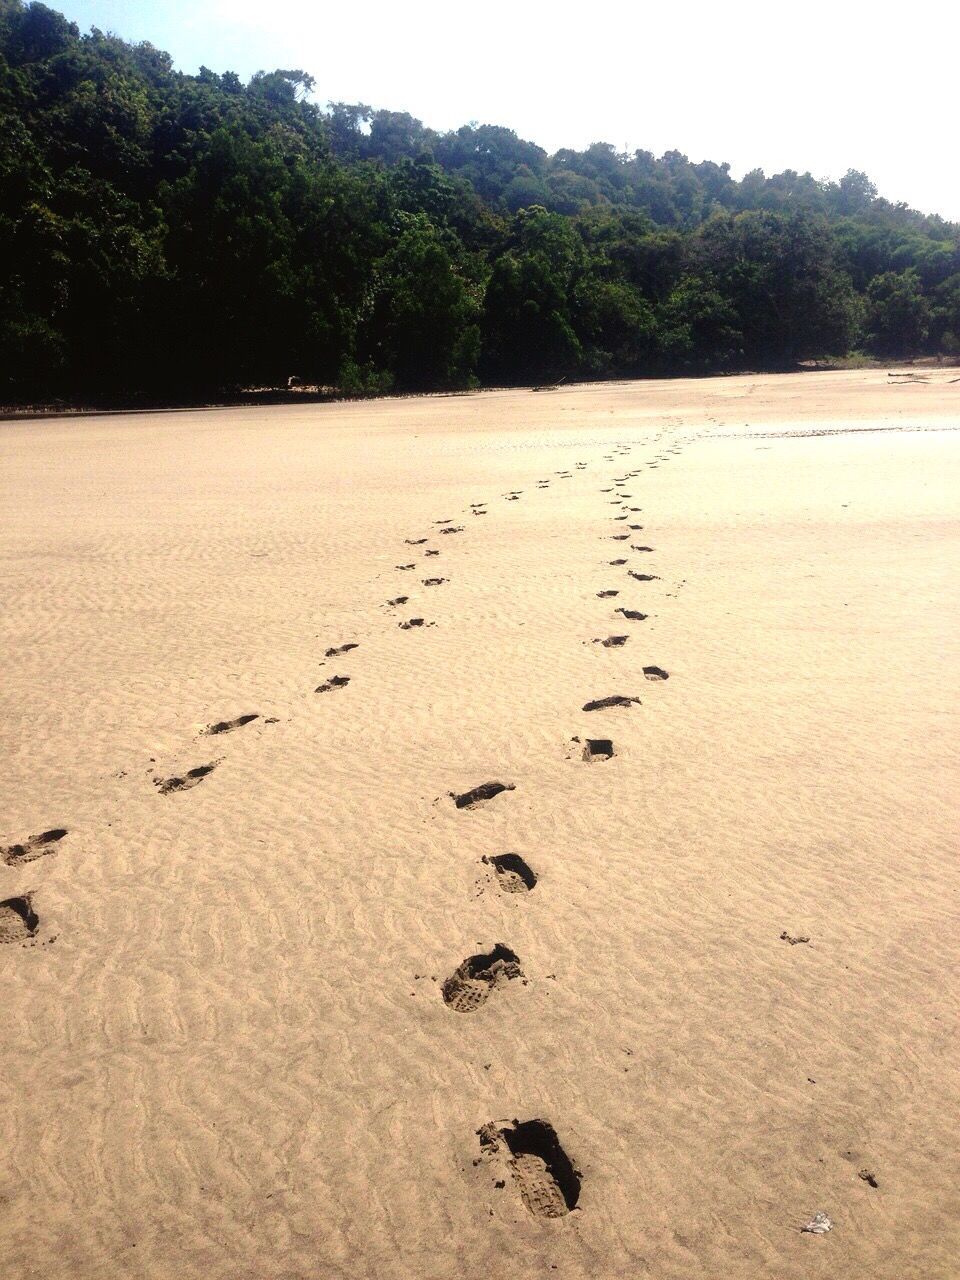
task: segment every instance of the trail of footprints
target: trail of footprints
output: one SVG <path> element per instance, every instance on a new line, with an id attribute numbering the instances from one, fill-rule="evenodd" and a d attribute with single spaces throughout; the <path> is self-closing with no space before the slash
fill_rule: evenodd
<path id="1" fill-rule="evenodd" d="M 549 1121 L 540 1118 L 494 1122 L 479 1129 L 480 1161 L 505 1168 L 511 1175 L 522 1202 L 532 1214 L 545 1218 L 563 1217 L 578 1205 L 581 1178 Z M 487 951 L 468 955 L 440 986 L 443 1003 L 456 1014 L 474 1014 L 501 988 L 513 982 L 526 983 L 519 956 L 503 942 L 497 942 Z M 506 852 L 484 856 L 482 861 L 501 893 L 520 897 L 534 892 L 539 876 L 520 853 Z M 41 923 L 29 891 L 0 902 L 0 943 L 29 941 L 36 936 Z M 57 827 L 0 850 L 0 860 L 8 867 L 22 866 L 52 853 L 69 832 Z M 224 760 L 220 757 L 152 780 L 160 796 L 172 796 L 197 788 Z M 487 804 L 516 789 L 514 783 L 491 780 L 450 796 L 457 811 L 467 812 Z M 258 712 L 252 712 L 210 723 L 201 732 L 201 736 L 222 738 L 263 719 Z M 588 738 L 583 748 L 584 759 L 610 759 L 614 754 L 611 740 Z M 349 687 L 351 674 L 329 674 L 315 689 L 317 695 L 331 695 Z M 446 516 L 433 522 L 437 535 L 448 538 L 464 534 L 465 526 Z M 421 551 L 424 558 L 440 555 L 429 536 L 404 538 L 404 546 Z M 361 646 L 352 640 L 326 647 L 324 661 L 343 658 Z M 419 630 L 436 624 L 416 615 L 396 624 L 404 631 Z M 597 700 L 586 706 L 630 705 L 639 699 L 617 696 Z M 434 589 L 450 581 L 446 576 L 434 575 L 421 578 L 421 586 Z M 410 595 L 397 595 L 384 605 L 392 611 L 410 603 Z M 473 517 L 487 515 L 487 501 L 471 503 L 468 509 Z M 599 642 L 607 648 L 624 645 L 627 636 L 612 636 Z M 501 495 L 508 502 L 521 501 L 524 490 L 513 490 Z M 415 572 L 417 560 L 397 564 L 399 572 Z M 572 479 L 574 472 L 564 468 L 553 473 L 558 480 Z M 541 491 L 550 487 L 550 478 L 542 478 L 536 485 Z M 602 599 L 617 595 L 613 589 L 598 592 Z M 617 558 L 611 566 L 625 566 L 626 558 Z M 586 470 L 587 462 L 577 461 L 576 471 Z"/>
<path id="2" fill-rule="evenodd" d="M 529 1213 L 544 1219 L 562 1218 L 578 1207 L 583 1176 L 547 1118 L 494 1120 L 478 1129 L 479 1152 L 473 1164 L 504 1175 L 493 1182 L 496 1189 L 505 1188 L 508 1177 Z M 468 955 L 442 983 L 439 994 L 447 1008 L 458 1015 L 475 1014 L 500 990 L 515 982 L 527 984 L 520 958 L 506 943 L 496 942 L 488 950 Z M 480 864 L 498 892 L 520 898 L 534 893 L 540 877 L 519 852 L 484 854 Z M 30 943 L 38 934 L 41 922 L 30 890 L 0 901 L 0 943 Z M 55 828 L 0 849 L 0 860 L 6 867 L 20 867 L 56 852 L 68 829 Z M 175 795 L 196 788 L 224 761 L 221 757 L 152 781 L 161 796 Z M 456 811 L 470 812 L 516 789 L 515 783 L 491 780 L 450 796 Z M 609 762 L 617 756 L 612 737 L 573 738 L 584 763 Z M 643 509 L 627 505 L 632 496 L 623 487 L 641 474 L 639 468 L 617 478 L 600 493 L 615 494 L 611 504 L 626 509 L 612 519 L 622 524 Z M 641 704 L 636 694 L 610 693 L 585 701 L 583 713 L 622 712 Z M 274 723 L 276 718 L 252 712 L 208 724 L 200 735 L 221 737 L 257 722 Z M 349 687 L 352 676 L 334 673 L 315 687 L 317 695 L 330 695 Z M 449 538 L 463 534 L 466 528 L 448 516 L 433 522 L 437 535 Z M 424 559 L 440 555 L 429 536 L 404 538 L 404 546 L 420 549 Z M 361 643 L 350 640 L 326 648 L 324 660 L 338 659 L 357 650 Z M 606 650 L 623 650 L 631 636 L 612 634 L 591 642 Z M 614 612 L 629 622 L 644 622 L 650 615 L 632 607 L 616 606 Z M 421 630 L 437 624 L 415 615 L 396 624 L 403 631 Z M 665 682 L 670 674 L 657 665 L 641 668 L 646 681 Z M 383 608 L 392 611 L 411 603 L 410 594 L 387 599 Z M 631 522 L 627 532 L 610 534 L 611 539 L 624 543 L 644 526 Z M 421 578 L 422 587 L 435 588 L 450 582 L 447 577 L 435 575 Z M 626 568 L 629 579 L 648 584 L 659 576 Z M 808 936 L 782 932 L 780 938 L 792 945 L 809 943 Z M 474 517 L 487 515 L 487 501 L 471 503 L 467 509 Z M 665 462 L 680 450 L 671 450 L 647 462 L 648 469 Z M 525 491 L 516 489 L 500 495 L 504 501 L 520 502 Z M 627 457 L 633 446 L 618 446 L 606 461 Z M 617 588 L 605 587 L 595 593 L 600 600 L 618 597 Z M 630 561 L 623 555 L 606 562 L 610 568 L 624 568 Z M 414 572 L 418 567 L 417 560 L 396 565 L 399 572 Z M 652 553 L 652 546 L 630 543 L 632 553 Z M 573 478 L 573 472 L 566 468 L 553 474 L 558 480 Z M 552 480 L 543 477 L 535 487 L 548 490 Z M 577 461 L 576 471 L 585 471 L 588 463 Z"/>

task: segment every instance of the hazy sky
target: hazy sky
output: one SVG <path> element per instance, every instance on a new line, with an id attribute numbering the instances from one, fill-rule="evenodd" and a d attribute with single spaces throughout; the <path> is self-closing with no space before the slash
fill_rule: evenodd
<path id="1" fill-rule="evenodd" d="M 550 151 L 602 140 L 624 149 L 681 150 L 693 160 L 729 161 L 736 176 L 759 166 L 769 174 L 787 168 L 837 178 L 850 167 L 866 170 L 886 197 L 960 221 L 960 0 L 930 0 L 919 9 L 886 0 L 711 0 L 568 3 L 564 0 L 488 0 L 469 6 L 450 0 L 368 0 L 365 5 L 314 0 L 45 0 L 87 29 L 92 25 L 165 48 L 182 70 L 235 70 L 245 79 L 258 69 L 302 68 L 317 78 L 317 101 L 342 100 L 407 111 L 440 131 L 471 121 L 504 124 Z"/>

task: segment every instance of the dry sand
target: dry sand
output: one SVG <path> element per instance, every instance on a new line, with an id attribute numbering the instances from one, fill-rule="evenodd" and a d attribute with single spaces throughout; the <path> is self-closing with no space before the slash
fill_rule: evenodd
<path id="1" fill-rule="evenodd" d="M 134 1277 L 161 1280 L 488 1280 L 489 1276 L 946 1280 L 960 1276 L 957 778 L 957 561 L 960 389 L 945 371 L 905 387 L 877 371 L 630 384 L 345 405 L 166 413 L 0 425 L 3 709 L 0 898 L 0 952 L 5 1012 L 0 1084 L 0 1257 L 5 1280 Z M 491 780 L 514 786 L 475 808 L 457 808 L 450 796 Z M 583 761 L 585 739 L 611 739 L 613 758 Z M 256 713 L 259 719 L 213 735 L 204 726 Z M 820 1211 L 834 1224 L 825 1236 L 800 1231 Z M 464 961 L 499 946 L 486 976 Z M 613 694 L 641 702 L 584 712 Z M 520 855 L 501 872 L 484 857 Z"/>

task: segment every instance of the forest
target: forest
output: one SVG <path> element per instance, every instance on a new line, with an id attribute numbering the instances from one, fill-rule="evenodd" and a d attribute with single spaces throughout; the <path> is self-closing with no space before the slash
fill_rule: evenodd
<path id="1" fill-rule="evenodd" d="M 45 4 L 0 0 L 0 402 L 15 403 L 56 397 L 189 399 L 286 384 L 289 376 L 349 395 L 585 379 L 790 369 L 803 360 L 861 353 L 882 358 L 960 354 L 960 226 L 883 199 L 865 174 L 852 170 L 835 183 L 788 170 L 767 178 L 759 169 L 735 181 L 726 164 L 692 162 L 680 152 L 623 154 L 606 143 L 550 154 L 503 126 L 473 123 L 437 133 L 408 114 L 345 103 L 316 104 L 323 91 L 303 69 L 258 72 L 246 85 L 233 73 L 181 74 L 164 51 L 95 30 L 86 34 Z"/>

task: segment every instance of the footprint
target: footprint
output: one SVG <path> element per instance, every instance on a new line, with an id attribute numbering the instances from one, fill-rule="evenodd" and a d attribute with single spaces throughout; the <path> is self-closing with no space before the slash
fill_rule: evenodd
<path id="1" fill-rule="evenodd" d="M 421 581 L 424 586 L 433 586 L 440 585 L 449 581 L 445 578 L 441 577 L 432 577 Z"/>
<path id="2" fill-rule="evenodd" d="M 408 602 L 409 598 L 408 596 L 400 596 L 387 602 L 387 605 L 391 607 L 399 606 Z"/>
<path id="3" fill-rule="evenodd" d="M 405 544 L 413 546 L 421 545 L 427 542 L 427 537 L 416 539 L 404 539 Z"/>
<path id="4" fill-rule="evenodd" d="M 463 1013 L 473 1012 L 489 998 L 495 988 L 512 979 L 523 976 L 518 957 L 512 950 L 499 943 L 488 953 L 476 954 L 465 959 L 452 976 L 443 983 L 441 991 L 444 1002 L 455 1011 Z"/>
<path id="5" fill-rule="evenodd" d="M 628 569 L 628 575 L 638 581 L 646 581 L 657 580 L 658 576 L 656 575 L 639 573 Z"/>
<path id="6" fill-rule="evenodd" d="M 625 565 L 628 562 L 626 558 L 619 558 L 608 562 L 611 566 L 615 566 L 617 567 Z"/>
<path id="7" fill-rule="evenodd" d="M 536 886 L 538 877 L 522 857 L 513 852 L 489 857 L 485 856 L 481 859 L 484 863 L 491 865 L 496 873 L 498 885 L 503 892 L 515 894 L 529 892 Z"/>
<path id="8" fill-rule="evenodd" d="M 184 774 L 163 779 L 155 778 L 154 783 L 162 795 L 188 790 L 196 786 L 216 768 L 220 761 L 215 761 L 207 764 L 198 766 L 188 771 Z"/>
<path id="9" fill-rule="evenodd" d="M 788 942 L 791 946 L 801 944 L 809 944 L 810 940 L 809 936 L 801 935 L 793 936 L 784 931 L 779 935 L 780 939 Z"/>
<path id="10" fill-rule="evenodd" d="M 209 725 L 202 731 L 204 735 L 212 736 L 232 731 L 260 718 L 258 713 L 250 713 L 231 720 L 221 721 Z M 328 649 L 328 656 L 332 653 Z"/>
<path id="11" fill-rule="evenodd" d="M 669 678 L 669 673 L 661 668 L 652 665 L 643 667 L 643 673 L 646 679 L 653 681 L 663 681 Z"/>
<path id="12" fill-rule="evenodd" d="M 618 590 L 608 589 L 610 590 L 603 590 L 597 593 L 598 598 L 610 598 L 615 597 L 619 594 Z"/>
<path id="13" fill-rule="evenodd" d="M 482 784 L 464 793 L 449 793 L 458 809 L 471 808 L 481 803 L 492 799 L 503 792 L 516 790 L 515 784 L 504 784 L 497 781 Z"/>
<path id="14" fill-rule="evenodd" d="M 638 611 L 621 607 L 614 610 L 619 613 L 625 618 L 632 621 L 639 621 L 646 620 L 648 615 Z"/>
<path id="15" fill-rule="evenodd" d="M 632 531 L 642 531 L 644 526 L 640 524 L 630 524 L 628 528 Z"/>
<path id="16" fill-rule="evenodd" d="M 437 520 L 436 519 L 433 523 L 437 525 L 448 525 L 453 521 L 453 517 L 446 518 Z"/>
<path id="17" fill-rule="evenodd" d="M 319 685 L 315 690 L 316 693 L 323 693 L 335 689 L 345 687 L 350 681 L 350 677 L 340 676 L 333 676 L 328 680 Z"/>
<path id="18" fill-rule="evenodd" d="M 635 545 L 631 544 L 631 549 L 638 552 L 651 552 L 654 550 L 651 546 L 643 545 Z"/>
<path id="19" fill-rule="evenodd" d="M 32 907 L 32 894 L 28 894 L 8 899 L 0 902 L 0 944 L 23 941 L 34 936 L 39 928 L 39 918 Z"/>
<path id="20" fill-rule="evenodd" d="M 440 554 L 439 550 L 433 549 L 429 549 L 424 552 L 424 556 L 436 556 Z"/>
<path id="21" fill-rule="evenodd" d="M 30 838 L 22 843 L 0 848 L 0 861 L 9 866 L 26 864 L 54 851 L 52 847 L 68 834 L 67 829 L 51 829 Z"/>
<path id="22" fill-rule="evenodd" d="M 628 534 L 619 534 L 615 535 L 611 535 L 611 540 L 616 540 L 620 541 L 627 540 L 630 535 Z"/>
<path id="23" fill-rule="evenodd" d="M 398 565 L 394 566 L 399 570 L 410 570 L 414 569 L 417 565 L 411 563 L 411 564 Z"/>
<path id="24" fill-rule="evenodd" d="M 627 707 L 640 703 L 640 698 L 622 695 L 613 695 L 588 702 L 583 706 L 583 711 L 587 712 L 616 707 Z"/>
<path id="25" fill-rule="evenodd" d="M 474 516 L 485 516 L 487 513 L 487 511 L 482 509 L 475 509 L 470 513 Z"/>
<path id="26" fill-rule="evenodd" d="M 479 510 L 485 508 L 488 504 L 485 502 L 481 502 L 477 503 L 470 503 L 470 510 Z"/>
<path id="27" fill-rule="evenodd" d="M 599 643 L 604 647 L 621 647 L 626 644 L 629 638 L 627 635 L 612 635 L 602 639 L 595 639 L 592 643 Z"/>
<path id="28" fill-rule="evenodd" d="M 542 1218 L 563 1217 L 578 1205 L 583 1177 L 562 1147 L 554 1128 L 547 1120 L 535 1119 L 522 1122 L 515 1119 L 487 1124 L 477 1131 L 480 1143 L 481 1157 L 490 1160 L 505 1159 L 524 1204 L 531 1213 Z"/>
<path id="29" fill-rule="evenodd" d="M 445 535 L 458 533 L 464 531 L 464 526 L 458 526 L 450 525 L 439 530 L 440 533 Z"/>
<path id="30" fill-rule="evenodd" d="M 607 760 L 615 756 L 612 740 L 606 739 L 586 739 L 583 751 L 583 760 L 589 762 Z"/>
<path id="31" fill-rule="evenodd" d="M 516 494 L 506 495 L 506 500 L 515 501 L 519 500 L 520 495 Z"/>
<path id="32" fill-rule="evenodd" d="M 407 630 L 421 628 L 428 626 L 432 626 L 437 625 L 433 622 L 427 623 L 423 617 L 417 617 L 398 624 L 400 629 Z"/>
<path id="33" fill-rule="evenodd" d="M 619 515 L 613 518 L 616 521 L 624 521 L 628 519 L 628 515 L 624 514 L 623 515 Z"/>

